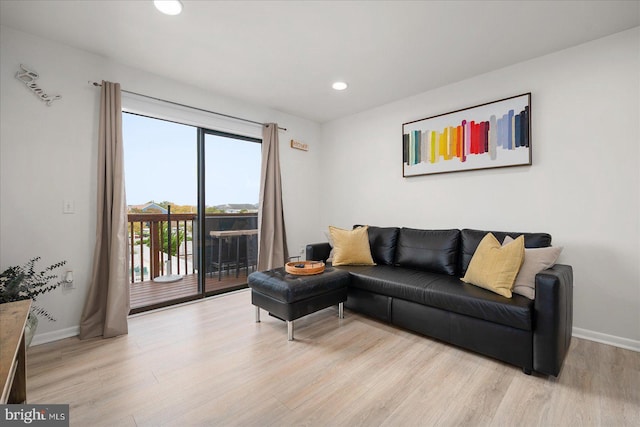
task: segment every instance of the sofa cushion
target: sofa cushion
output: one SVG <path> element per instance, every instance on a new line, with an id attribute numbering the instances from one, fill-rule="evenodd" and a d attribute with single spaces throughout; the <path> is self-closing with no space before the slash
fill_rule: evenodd
<path id="1" fill-rule="evenodd" d="M 528 331 L 532 330 L 533 301 L 519 295 L 513 295 L 512 299 L 507 299 L 490 291 L 468 284 L 461 282 L 458 278 L 437 273 L 402 268 L 395 266 L 346 266 L 337 268 L 351 272 L 350 287 L 374 293 L 418 303 L 496 323 Z"/>
<path id="2" fill-rule="evenodd" d="M 368 226 L 368 234 L 371 252 L 373 259 L 376 264 L 390 265 L 394 264 L 399 228 L 395 227 L 384 227 Z M 354 228 L 360 226 L 356 225 Z"/>
<path id="3" fill-rule="evenodd" d="M 512 298 L 512 289 L 517 275 L 522 265 L 524 258 L 524 238 L 521 236 L 507 244 L 502 246 L 492 233 L 488 233 L 482 240 L 478 246 L 472 258 L 465 275 L 461 280 L 463 281 L 492 291 L 507 298 Z"/>
<path id="4" fill-rule="evenodd" d="M 334 255 L 332 261 L 333 266 L 346 265 L 375 265 L 373 260 L 371 254 L 367 231 L 368 227 L 363 227 L 350 230 L 344 230 L 333 226 L 329 226 L 329 232 L 334 244 Z"/>
<path id="5" fill-rule="evenodd" d="M 423 230 L 407 228 L 402 228 L 399 232 L 397 247 L 396 252 L 395 264 L 402 267 L 452 275 L 457 274 L 457 260 L 460 231 L 456 229 L 448 230 Z"/>
<path id="6" fill-rule="evenodd" d="M 432 281 L 438 280 L 449 277 L 439 273 L 435 273 L 393 266 L 347 266 L 335 267 L 351 273 L 351 281 L 349 286 L 355 288 L 375 293 L 404 299 L 420 303 L 424 303 L 425 299 L 425 291 Z"/>
<path id="7" fill-rule="evenodd" d="M 329 234 L 328 228 L 326 232 L 325 230 L 325 235 L 327 239 L 328 243 L 330 247 L 330 251 L 326 260 L 326 262 L 331 262 L 333 261 L 334 251 L 334 243 L 330 233 Z"/>
<path id="8" fill-rule="evenodd" d="M 499 242 L 503 242 L 505 237 L 509 236 L 515 239 L 520 235 L 524 235 L 525 244 L 525 248 L 534 248 L 549 247 L 551 244 L 551 235 L 546 233 L 530 233 L 514 232 L 486 231 L 471 229 L 463 229 L 460 233 L 460 255 L 459 259 L 460 265 L 460 276 L 463 277 L 476 250 L 478 245 L 487 233 L 491 232 Z"/>
<path id="9" fill-rule="evenodd" d="M 513 293 L 519 294 L 531 299 L 535 299 L 535 276 L 542 271 L 551 267 L 554 265 L 563 249 L 563 247 L 548 247 L 544 248 L 535 248 L 525 249 L 525 254 L 524 261 L 513 285 Z M 509 236 L 506 236 L 502 245 L 510 243 L 513 239 Z"/>

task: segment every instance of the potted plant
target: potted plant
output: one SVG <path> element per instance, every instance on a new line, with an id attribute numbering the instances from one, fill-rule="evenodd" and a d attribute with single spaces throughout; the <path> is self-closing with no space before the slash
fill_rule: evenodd
<path id="1" fill-rule="evenodd" d="M 40 257 L 34 257 L 22 266 L 13 266 L 8 268 L 0 274 L 0 303 L 4 303 L 28 299 L 31 299 L 34 303 L 31 308 L 25 330 L 26 345 L 29 346 L 35 332 L 38 322 L 38 315 L 50 321 L 56 320 L 43 308 L 35 303 L 38 296 L 47 292 L 54 290 L 64 283 L 53 271 L 65 265 L 67 261 L 62 261 L 51 265 L 40 271 L 36 271 L 35 266 L 36 262 L 40 260 Z"/>

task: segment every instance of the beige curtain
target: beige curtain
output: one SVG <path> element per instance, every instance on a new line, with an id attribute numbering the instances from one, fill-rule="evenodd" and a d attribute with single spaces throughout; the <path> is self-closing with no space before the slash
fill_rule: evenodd
<path id="1" fill-rule="evenodd" d="M 263 125 L 262 132 L 262 161 L 258 221 L 259 233 L 258 270 L 262 271 L 283 266 L 288 259 L 288 255 L 283 211 L 281 178 L 279 156 L 278 125 L 273 123 Z"/>
<path id="2" fill-rule="evenodd" d="M 84 339 L 97 336 L 111 337 L 128 333 L 127 317 L 129 312 L 129 286 L 127 274 L 128 267 L 127 246 L 127 218 L 124 179 L 121 100 L 121 92 L 119 83 L 102 82 L 99 130 L 97 208 L 96 242 L 94 252 L 92 280 L 80 322 L 80 338 Z"/>

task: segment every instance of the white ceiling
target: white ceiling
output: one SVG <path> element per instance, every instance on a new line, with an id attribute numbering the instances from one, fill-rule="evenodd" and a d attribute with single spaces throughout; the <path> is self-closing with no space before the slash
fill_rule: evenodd
<path id="1" fill-rule="evenodd" d="M 163 15 L 154 8 L 151 1 L 20 1 L 0 0 L 0 23 L 27 32 L 98 54 L 120 63 L 190 84 L 223 95 L 234 97 L 320 122 L 344 116 L 519 62 L 625 30 L 640 25 L 640 1 L 256 1 L 205 1 L 183 0 L 183 14 L 172 17 Z M 341 93 L 331 90 L 331 83 L 337 79 L 349 82 L 349 88 Z"/>

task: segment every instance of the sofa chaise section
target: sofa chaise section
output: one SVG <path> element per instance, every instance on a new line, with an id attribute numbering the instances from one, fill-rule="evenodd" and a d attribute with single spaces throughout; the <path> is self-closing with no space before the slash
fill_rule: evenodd
<path id="1" fill-rule="evenodd" d="M 351 275 L 345 307 L 407 329 L 457 345 L 520 367 L 527 373 L 533 371 L 557 376 L 570 343 L 572 323 L 572 270 L 570 266 L 557 264 L 535 276 L 536 298 L 532 300 L 515 293 L 511 299 L 461 281 L 476 248 L 486 231 L 476 230 L 422 230 L 388 227 L 369 227 L 369 239 L 375 266 L 339 266 Z M 545 247 L 551 245 L 551 236 L 545 233 L 521 233 L 493 232 L 500 241 L 507 235 L 514 237 L 525 234 L 525 247 Z M 307 245 L 307 259 L 327 260 L 331 248 L 327 242 Z"/>

